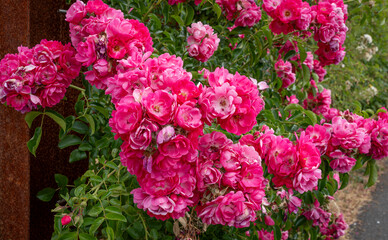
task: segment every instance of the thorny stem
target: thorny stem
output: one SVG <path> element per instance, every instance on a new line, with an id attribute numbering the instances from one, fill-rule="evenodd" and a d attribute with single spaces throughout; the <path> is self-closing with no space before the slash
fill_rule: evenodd
<path id="1" fill-rule="evenodd" d="M 139 216 L 143 224 L 143 226 L 145 230 L 145 239 L 148 240 L 148 238 L 149 232 L 148 232 L 146 224 L 144 219 L 141 214 L 140 212 L 139 215 Z"/>
<path id="2" fill-rule="evenodd" d="M 82 88 L 74 85 L 72 84 L 71 84 L 68 86 L 74 89 L 78 90 L 82 92 L 85 92 L 85 89 Z"/>

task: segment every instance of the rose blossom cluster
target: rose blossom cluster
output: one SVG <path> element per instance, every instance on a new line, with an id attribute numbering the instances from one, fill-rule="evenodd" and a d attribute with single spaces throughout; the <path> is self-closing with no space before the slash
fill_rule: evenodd
<path id="1" fill-rule="evenodd" d="M 252 27 L 260 21 L 261 17 L 261 10 L 257 5 L 254 0 L 216 0 L 216 3 L 220 6 L 224 13 L 224 14 L 229 21 L 235 20 L 234 26 L 241 27 Z"/>
<path id="2" fill-rule="evenodd" d="M 336 215 L 324 210 L 320 206 L 319 202 L 316 200 L 314 203 L 312 208 L 302 213 L 307 219 L 313 221 L 313 226 L 318 226 L 321 234 L 326 236 L 326 239 L 337 239 L 345 235 L 345 232 L 349 227 L 345 221 L 342 214 Z"/>
<path id="3" fill-rule="evenodd" d="M 321 91 L 319 91 L 314 80 L 311 80 L 310 82 L 312 86 L 315 90 L 315 94 L 311 89 L 308 93 L 308 94 L 307 98 L 303 101 L 303 106 L 305 109 L 309 109 L 315 113 L 319 115 L 319 114 L 323 114 L 325 116 L 331 110 L 330 106 L 332 102 L 331 97 L 331 90 L 329 89 L 324 89 Z"/>
<path id="4" fill-rule="evenodd" d="M 321 155 L 319 150 L 314 144 L 306 132 L 302 132 L 295 144 L 287 138 L 274 135 L 274 131 L 265 126 L 261 130 L 253 135 L 247 135 L 243 136 L 240 142 L 254 147 L 266 164 L 269 173 L 273 174 L 272 181 L 276 187 L 280 187 L 285 186 L 290 189 L 294 189 L 300 193 L 313 190 L 317 187 L 318 181 L 321 177 L 321 171 L 319 168 L 321 161 Z"/>
<path id="5" fill-rule="evenodd" d="M 281 59 L 280 59 L 276 62 L 275 66 L 275 70 L 276 72 L 278 77 L 281 78 L 282 82 L 282 88 L 286 88 L 288 87 L 295 82 L 296 78 L 296 74 L 292 71 L 292 65 L 289 61 L 285 61 L 285 62 Z"/>
<path id="6" fill-rule="evenodd" d="M 100 89 L 106 89 L 108 84 L 107 80 L 116 74 L 117 61 L 126 57 L 134 52 L 144 52 L 153 51 L 152 42 L 148 28 L 137 20 L 131 19 L 124 19 L 124 15 L 121 11 L 110 7 L 101 0 L 90 0 L 86 5 L 81 1 L 77 0 L 68 10 L 66 16 L 66 21 L 70 23 L 70 34 L 72 43 L 77 51 L 76 59 L 86 67 L 92 66 L 90 70 L 85 73 L 85 79 L 95 86 Z"/>
<path id="7" fill-rule="evenodd" d="M 236 228 L 248 227 L 250 223 L 256 220 L 256 212 L 260 210 L 262 201 L 265 194 L 264 188 L 267 182 L 263 176 L 263 170 L 261 164 L 261 158 L 252 146 L 243 145 L 239 143 L 235 144 L 223 134 L 219 132 L 212 132 L 201 137 L 199 141 L 199 157 L 197 167 L 197 182 L 198 190 L 202 196 L 200 203 L 196 208 L 198 216 L 205 224 L 219 224 L 238 227 Z"/>
<path id="8" fill-rule="evenodd" d="M 188 46 L 186 47 L 190 56 L 202 62 L 206 62 L 214 53 L 217 50 L 220 40 L 214 32 L 213 28 L 208 25 L 204 25 L 201 21 L 196 23 L 192 23 L 191 27 L 187 27 L 188 33 L 191 35 L 187 39 Z"/>
<path id="9" fill-rule="evenodd" d="M 326 123 L 322 125 L 309 126 L 306 130 L 307 135 L 314 144 L 319 150 L 321 154 L 329 157 L 330 161 L 330 167 L 334 170 L 341 173 L 345 173 L 350 171 L 356 163 L 356 156 L 359 154 L 370 156 L 374 159 L 380 159 L 388 157 L 388 120 L 378 116 L 378 120 L 371 119 L 367 119 L 352 113 L 346 111 L 344 112 L 339 112 L 339 115 L 333 117 L 330 123 Z"/>
<path id="10" fill-rule="evenodd" d="M 346 37 L 346 33 L 348 29 L 345 24 L 347 17 L 347 5 L 343 4 L 343 0 L 322 0 L 318 2 L 318 5 L 312 6 L 312 10 L 315 14 L 314 38 L 318 43 L 318 49 L 315 53 L 319 56 L 320 63 L 324 66 L 332 64 L 337 64 L 342 61 L 345 55 L 344 49 L 342 46 L 345 41 Z"/>
<path id="11" fill-rule="evenodd" d="M 263 0 L 263 8 L 268 15 L 273 19 L 269 26 L 269 27 L 274 34 L 287 34 L 291 32 L 298 31 L 305 31 L 309 30 L 310 25 L 314 18 L 314 13 L 311 9 L 308 3 L 301 0 Z"/>
<path id="12" fill-rule="evenodd" d="M 199 103 L 203 118 L 203 121 L 210 126 L 215 120 L 224 129 L 231 133 L 238 135 L 244 134 L 251 130 L 257 123 L 256 117 L 264 107 L 264 102 L 258 90 L 258 84 L 256 80 L 237 73 L 233 75 L 227 69 L 221 68 L 217 68 L 214 72 L 203 70 L 205 79 L 207 79 L 209 83 L 209 87 L 204 87 L 199 97 Z"/>
<path id="13" fill-rule="evenodd" d="M 196 208 L 204 222 L 240 227 L 246 227 L 256 219 L 256 211 L 260 209 L 261 200 L 264 195 L 264 181 L 260 158 L 254 148 L 238 144 L 234 144 L 218 131 L 202 137 L 204 124 L 209 123 L 216 117 L 232 118 L 236 114 L 240 114 L 236 121 L 230 120 L 240 132 L 250 131 L 253 126 L 252 122 L 244 120 L 243 112 L 238 112 L 235 106 L 230 106 L 229 101 L 233 104 L 233 98 L 224 95 L 229 94 L 238 98 L 238 104 L 249 109 L 253 107 L 261 109 L 263 104 L 254 81 L 237 73 L 233 75 L 224 69 L 218 69 L 213 74 L 205 70 L 205 74 L 211 87 L 196 86 L 192 80 L 192 75 L 184 70 L 182 59 L 168 54 L 163 54 L 156 58 L 148 58 L 149 54 L 135 53 L 119 62 L 116 75 L 108 79 L 109 85 L 106 93 L 111 95 L 115 108 L 109 123 L 117 138 L 121 138 L 123 142 L 120 155 L 122 163 L 130 173 L 136 175 L 141 188 L 133 190 L 134 200 L 138 207 L 145 210 L 151 216 L 164 220 L 171 218 L 177 219 L 184 216 L 188 208 L 201 202 L 201 208 Z M 204 214 L 212 209 L 214 215 Z M 230 207 L 234 209 L 233 217 L 229 211 Z M 225 111 L 229 115 L 220 115 Z M 247 87 L 255 87 L 256 91 Z M 243 121 L 239 122 L 240 117 Z"/>
<path id="14" fill-rule="evenodd" d="M 81 66 L 75 58 L 75 51 L 70 44 L 64 45 L 57 41 L 42 40 L 39 44 L 30 49 L 26 47 L 18 47 L 18 54 L 7 54 L 0 62 L 0 102 L 8 105 L 23 113 L 28 112 L 40 105 L 44 108 L 47 107 L 52 107 L 58 103 L 65 96 L 66 90 L 74 79 L 79 75 Z"/>

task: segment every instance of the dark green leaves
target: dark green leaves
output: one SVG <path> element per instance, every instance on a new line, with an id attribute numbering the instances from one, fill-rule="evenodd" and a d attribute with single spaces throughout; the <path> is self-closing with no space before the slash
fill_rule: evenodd
<path id="1" fill-rule="evenodd" d="M 45 202 L 49 202 L 52 198 L 54 195 L 56 190 L 52 188 L 46 188 L 38 192 L 37 197 L 39 199 Z"/>
<path id="2" fill-rule="evenodd" d="M 72 163 L 80 160 L 85 159 L 87 158 L 87 154 L 85 152 L 78 150 L 80 149 L 76 149 L 72 151 L 70 155 L 69 162 Z"/>
<path id="3" fill-rule="evenodd" d="M 42 112 L 32 111 L 28 113 L 27 113 L 25 117 L 25 120 L 29 128 L 31 128 L 33 120 L 37 117 L 42 114 Z"/>
<path id="4" fill-rule="evenodd" d="M 68 183 L 68 178 L 66 176 L 59 174 L 55 174 L 55 180 L 58 185 L 58 187 L 62 188 L 66 187 L 66 186 Z"/>
<path id="5" fill-rule="evenodd" d="M 39 145 L 41 139 L 42 133 L 42 129 L 41 127 L 37 127 L 35 130 L 33 137 L 28 141 L 27 146 L 30 152 L 35 156 L 36 156 L 36 151 Z"/>
<path id="6" fill-rule="evenodd" d="M 52 119 L 63 129 L 64 132 L 66 129 L 66 123 L 64 118 L 63 117 L 63 116 L 56 112 L 52 110 L 47 110 L 45 113 L 45 115 L 49 116 Z"/>
<path id="7" fill-rule="evenodd" d="M 82 143 L 82 141 L 78 136 L 72 135 L 68 135 L 61 139 L 61 140 L 58 145 L 59 148 L 62 149 L 70 146 L 77 145 Z"/>
<path id="8" fill-rule="evenodd" d="M 369 174 L 369 178 L 367 183 L 366 186 L 366 187 L 370 187 L 374 185 L 376 183 L 378 176 L 378 168 L 376 162 L 377 161 L 373 159 L 369 161 L 367 167 L 365 174 Z"/>

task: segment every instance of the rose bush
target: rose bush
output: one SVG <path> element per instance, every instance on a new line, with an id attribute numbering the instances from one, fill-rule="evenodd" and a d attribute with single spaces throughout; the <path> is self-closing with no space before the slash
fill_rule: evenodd
<path id="1" fill-rule="evenodd" d="M 340 0 L 305 1 L 265 0 L 261 3 L 252 0 L 230 1 L 134 1 L 127 3 L 112 0 L 111 7 L 101 0 L 91 0 L 86 3 L 77 0 L 66 13 L 73 47 L 46 40 L 32 49 L 20 48 L 18 55 L 7 55 L 0 63 L 1 101 L 22 112 L 53 106 L 61 100 L 69 86 L 82 91 L 75 107 L 77 116 L 64 117 L 53 111 L 33 111 L 26 115 L 28 125 L 39 115 L 52 117 L 61 127 L 59 148 L 79 145 L 70 155 L 70 162 L 89 159 L 90 169 L 74 183 L 76 187 L 68 189 L 66 176 L 56 174 L 61 201 L 53 211 L 56 212 L 53 239 L 159 239 L 335 239 L 344 235 L 347 227 L 342 215 L 334 212 L 328 207 L 336 191 L 347 186 L 350 172 L 364 167 L 369 179 L 367 187 L 376 183 L 377 171 L 376 160 L 388 157 L 388 115 L 384 107 L 375 112 L 368 111 L 339 109 L 332 107 L 331 90 L 323 87 L 327 66 L 340 63 L 346 55 L 344 44 L 347 32 L 348 7 Z M 40 142 L 41 126 L 27 145 L 34 154 Z M 53 197 L 55 189 L 46 188 L 37 195 L 46 202 Z M 84 76 L 81 87 L 69 84 L 79 73 L 82 64 Z"/>

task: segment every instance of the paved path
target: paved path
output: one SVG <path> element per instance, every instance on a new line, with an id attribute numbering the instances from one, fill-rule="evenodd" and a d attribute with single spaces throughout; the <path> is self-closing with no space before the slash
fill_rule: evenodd
<path id="1" fill-rule="evenodd" d="M 352 239 L 357 240 L 388 240 L 388 170 L 383 175 L 379 176 L 379 183 L 377 184 L 376 189 L 372 194 L 372 198 L 373 200 L 363 207 L 361 213 L 358 217 L 359 221 L 354 225 L 351 226 L 351 235 Z M 388 163 L 384 165 L 387 167 Z"/>

